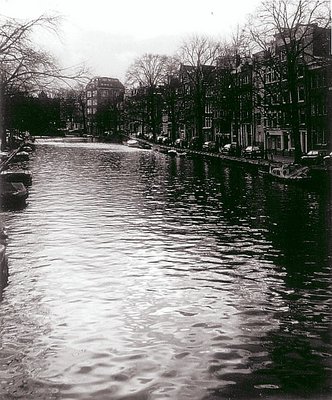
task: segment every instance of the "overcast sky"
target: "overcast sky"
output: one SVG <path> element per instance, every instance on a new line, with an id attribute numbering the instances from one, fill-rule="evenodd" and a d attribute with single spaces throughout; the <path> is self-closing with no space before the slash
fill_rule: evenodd
<path id="1" fill-rule="evenodd" d="M 235 30 L 237 25 L 244 22 L 248 13 L 253 12 L 261 0 L 109 0 L 0 0 L 0 13 L 5 16 L 29 19 L 36 17 L 44 13 L 58 13 L 64 17 L 59 30 L 60 39 L 45 34 L 37 36 L 37 40 L 59 58 L 62 65 L 69 66 L 83 62 L 87 64 L 94 75 L 99 75 L 115 77 L 124 82 L 125 73 L 130 64 L 138 57 L 146 53 L 166 54 L 171 55 L 177 50 L 183 40 L 195 33 L 209 35 L 218 39 L 227 37 Z"/>

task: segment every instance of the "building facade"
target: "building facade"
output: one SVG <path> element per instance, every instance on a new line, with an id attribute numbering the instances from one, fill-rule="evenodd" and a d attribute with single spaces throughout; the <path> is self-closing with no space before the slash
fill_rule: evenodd
<path id="1" fill-rule="evenodd" d="M 87 125 L 89 133 L 93 135 L 102 135 L 106 132 L 112 131 L 117 128 L 117 106 L 123 99 L 125 89 L 123 84 L 119 80 L 119 79 L 107 77 L 95 77 L 86 85 L 86 105 Z"/>
<path id="2" fill-rule="evenodd" d="M 250 145 L 259 146 L 268 153 L 293 154 L 295 148 L 303 153 L 313 149 L 328 147 L 328 140 L 332 133 L 330 104 L 331 106 L 332 70 L 332 61 L 330 47 L 330 30 L 313 25 L 298 26 L 296 33 L 284 31 L 274 37 L 268 48 L 249 57 L 234 55 L 219 58 L 215 66 L 208 65 L 196 66 L 181 65 L 177 76 L 172 79 L 176 82 L 175 88 L 166 87 L 159 90 L 162 114 L 160 118 L 160 130 L 168 134 L 173 143 L 178 137 L 189 142 L 194 137 L 199 137 L 201 141 L 215 141 L 219 148 L 228 143 L 236 143 L 243 148 Z M 147 118 L 144 111 L 149 105 L 148 92 L 139 87 L 139 97 L 136 92 L 130 107 L 135 106 L 135 118 L 131 121 L 144 126 Z M 293 49 L 288 49 L 286 44 L 294 42 L 295 53 L 290 53 Z M 291 66 L 289 61 L 293 57 Z"/>

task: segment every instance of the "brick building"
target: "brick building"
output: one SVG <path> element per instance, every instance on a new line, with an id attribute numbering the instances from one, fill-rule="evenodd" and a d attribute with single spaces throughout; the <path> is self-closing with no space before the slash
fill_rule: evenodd
<path id="1" fill-rule="evenodd" d="M 107 77 L 95 77 L 86 85 L 86 103 L 87 119 L 88 131 L 92 134 L 102 135 L 106 131 L 114 129 L 115 115 L 114 116 L 115 109 L 114 109 L 123 98 L 125 89 L 123 84 L 119 80 L 119 79 Z"/>

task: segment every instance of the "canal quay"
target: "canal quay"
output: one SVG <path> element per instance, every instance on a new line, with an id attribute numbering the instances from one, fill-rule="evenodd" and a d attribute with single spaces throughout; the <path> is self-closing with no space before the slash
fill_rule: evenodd
<path id="1" fill-rule="evenodd" d="M 1 224 L 7 231 L 6 246 L 9 274 L 0 305 L 0 399 L 123 400 L 187 399 L 198 400 L 234 399 L 328 399 L 331 395 L 331 285 L 330 222 L 331 211 L 329 191 L 271 180 L 254 168 L 196 154 L 185 157 L 171 157 L 158 151 L 134 148 L 118 144 L 54 140 L 38 140 L 25 166 L 33 175 L 26 206 L 18 210 L 1 210 Z"/>

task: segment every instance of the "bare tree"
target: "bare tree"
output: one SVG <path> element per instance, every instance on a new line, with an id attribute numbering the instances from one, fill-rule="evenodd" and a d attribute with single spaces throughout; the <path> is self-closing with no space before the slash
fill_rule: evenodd
<path id="1" fill-rule="evenodd" d="M 83 127 L 83 133 L 86 134 L 87 133 L 86 112 L 86 105 L 85 86 L 81 83 L 79 83 L 72 88 L 62 88 L 58 91 L 57 95 L 60 99 L 60 105 L 62 117 L 64 119 L 75 122 L 79 122 Z"/>
<path id="2" fill-rule="evenodd" d="M 213 96 L 213 102 L 215 110 L 223 110 L 222 113 L 217 112 L 215 118 L 215 129 L 216 127 L 220 135 L 216 135 L 216 141 L 224 144 L 232 140 L 237 142 L 241 141 L 239 137 L 241 116 L 241 100 L 248 97 L 246 92 L 245 94 L 241 83 L 241 69 L 246 67 L 250 59 L 249 54 L 249 38 L 244 29 L 238 25 L 229 40 L 221 42 L 219 46 L 214 83 Z"/>
<path id="3" fill-rule="evenodd" d="M 128 69 L 126 75 L 126 84 L 130 86 L 155 87 L 164 83 L 167 75 L 167 63 L 169 58 L 165 55 L 153 54 L 145 54 L 141 57 L 136 59 L 132 65 Z"/>
<path id="4" fill-rule="evenodd" d="M 256 13 L 250 17 L 247 29 L 252 45 L 252 51 L 257 54 L 260 49 L 260 57 L 256 57 L 257 63 L 255 72 L 266 92 L 266 85 L 265 68 L 271 68 L 282 86 L 282 90 L 287 92 L 285 99 L 287 106 L 287 118 L 289 122 L 291 135 L 295 149 L 295 161 L 299 161 L 302 151 L 301 146 L 299 112 L 298 83 L 298 78 L 300 70 L 310 63 L 321 62 L 328 59 L 329 51 L 328 37 L 326 28 L 330 27 L 331 20 L 329 0 L 265 0 L 261 4 Z M 323 45 L 321 49 L 317 51 L 313 46 L 318 36 Z"/>
<path id="5" fill-rule="evenodd" d="M 2 140 L 2 148 L 5 144 L 5 129 L 3 121 L 4 107 L 4 95 L 12 90 L 19 91 L 31 92 L 45 87 L 58 86 L 65 83 L 82 78 L 86 75 L 86 70 L 82 65 L 77 68 L 61 68 L 57 63 L 53 56 L 46 51 L 37 47 L 32 38 L 33 31 L 37 28 L 41 28 L 56 34 L 60 19 L 58 16 L 42 15 L 36 18 L 26 21 L 10 18 L 4 18 L 0 19 L 0 109 L 2 118 L 0 118 L 0 136 Z"/>
<path id="6" fill-rule="evenodd" d="M 169 75 L 174 68 L 174 59 L 165 55 L 151 54 L 145 54 L 141 57 L 136 59 L 126 72 L 126 85 L 129 86 L 138 88 L 140 97 L 143 91 L 145 92 L 144 101 L 143 103 L 146 107 L 146 121 L 152 131 L 154 137 L 155 139 L 159 125 L 160 109 L 160 100 L 157 96 L 161 94 L 158 88 L 166 83 Z"/>
<path id="7" fill-rule="evenodd" d="M 208 83 L 212 80 L 216 63 L 217 60 L 220 54 L 220 44 L 217 42 L 205 36 L 200 36 L 194 35 L 184 42 L 180 48 L 178 57 L 182 65 L 180 72 L 181 79 L 184 84 L 188 86 L 187 93 L 190 93 L 190 99 L 188 95 L 187 101 L 192 104 L 191 111 L 191 117 L 193 121 L 194 134 L 199 137 L 202 142 L 203 138 L 204 114 L 205 107 L 206 94 Z"/>

